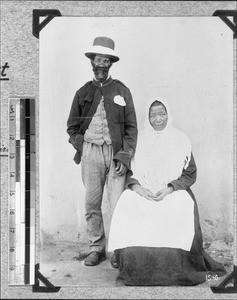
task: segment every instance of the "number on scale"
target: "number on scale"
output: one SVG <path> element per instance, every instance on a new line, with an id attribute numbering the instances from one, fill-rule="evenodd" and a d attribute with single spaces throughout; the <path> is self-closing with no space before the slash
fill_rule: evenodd
<path id="1" fill-rule="evenodd" d="M 10 113 L 14 113 L 15 112 L 14 109 L 14 105 L 10 105 Z"/>
<path id="2" fill-rule="evenodd" d="M 16 174 L 12 173 L 11 172 L 10 177 L 15 177 L 15 175 Z"/>
<path id="3" fill-rule="evenodd" d="M 13 233 L 15 233 L 15 228 L 10 228 L 10 232 Z"/>
<path id="4" fill-rule="evenodd" d="M 14 215 L 16 213 L 12 210 L 10 210 L 10 215 Z"/>
<path id="5" fill-rule="evenodd" d="M 12 271 L 15 270 L 15 266 L 10 266 L 10 270 Z"/>
<path id="6" fill-rule="evenodd" d="M 12 135 L 10 135 L 10 140 L 15 140 L 15 137 Z"/>
<path id="7" fill-rule="evenodd" d="M 15 192 L 10 192 L 10 196 L 14 196 L 15 194 Z"/>
<path id="8" fill-rule="evenodd" d="M 10 248 L 10 252 L 14 252 L 15 250 L 15 248 Z"/>

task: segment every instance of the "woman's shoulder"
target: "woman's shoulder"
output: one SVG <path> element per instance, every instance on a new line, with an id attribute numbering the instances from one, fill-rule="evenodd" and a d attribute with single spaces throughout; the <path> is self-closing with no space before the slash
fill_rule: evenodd
<path id="1" fill-rule="evenodd" d="M 172 129 L 176 132 L 175 133 L 181 136 L 186 137 L 188 138 L 187 134 L 183 131 L 182 130 L 175 127 Z"/>
<path id="2" fill-rule="evenodd" d="M 177 128 L 173 128 L 173 132 L 176 137 L 176 138 L 180 139 L 181 142 L 183 142 L 187 143 L 191 145 L 191 142 L 187 134 L 181 130 Z"/>

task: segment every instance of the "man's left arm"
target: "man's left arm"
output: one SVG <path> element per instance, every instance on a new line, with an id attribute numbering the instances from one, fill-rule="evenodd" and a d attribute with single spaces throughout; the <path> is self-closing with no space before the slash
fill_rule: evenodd
<path id="1" fill-rule="evenodd" d="M 119 151 L 118 151 L 114 157 L 114 160 L 117 161 L 121 162 L 126 166 L 127 170 L 131 170 L 131 160 L 135 153 L 137 142 L 137 132 L 138 134 L 137 126 L 137 122 L 135 109 L 132 96 L 130 91 L 127 87 L 125 93 L 125 99 L 126 105 L 124 109 L 124 122 L 123 143 L 123 148 Z"/>

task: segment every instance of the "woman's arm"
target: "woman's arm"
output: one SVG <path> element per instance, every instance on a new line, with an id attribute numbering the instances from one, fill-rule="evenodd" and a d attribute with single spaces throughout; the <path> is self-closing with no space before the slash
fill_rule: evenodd
<path id="1" fill-rule="evenodd" d="M 185 190 L 195 183 L 197 174 L 197 170 L 195 161 L 192 152 L 191 154 L 191 158 L 188 166 L 185 170 L 184 168 L 183 171 L 181 175 L 178 179 L 174 180 L 169 183 L 168 182 L 168 187 L 173 187 L 174 192 L 175 191 L 180 190 Z"/>
<path id="2" fill-rule="evenodd" d="M 128 172 L 127 175 L 127 179 L 125 184 L 125 188 L 133 191 L 140 195 L 142 197 L 146 198 L 148 200 L 153 201 L 155 200 L 156 202 L 156 195 L 155 195 L 148 189 L 142 186 L 141 185 L 137 179 L 131 177 L 132 173 Z"/>

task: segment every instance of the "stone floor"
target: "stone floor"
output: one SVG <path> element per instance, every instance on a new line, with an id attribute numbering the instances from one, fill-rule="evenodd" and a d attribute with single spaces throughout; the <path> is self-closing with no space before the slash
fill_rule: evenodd
<path id="1" fill-rule="evenodd" d="M 40 255 L 40 271 L 53 285 L 58 286 L 96 287 L 115 287 L 122 284 L 116 283 L 116 279 L 118 272 L 118 270 L 111 267 L 110 262 L 111 253 L 107 253 L 107 259 L 96 266 L 90 267 L 84 265 L 84 259 L 88 253 L 87 246 L 86 244 L 81 244 L 75 243 L 63 241 L 54 241 L 52 242 L 47 242 L 42 249 Z M 216 241 L 211 244 L 209 243 L 203 245 L 207 253 L 214 259 L 222 263 L 228 272 L 225 277 L 211 279 L 202 284 L 198 285 L 200 287 L 205 287 L 216 286 L 220 284 L 228 274 L 232 273 L 233 267 L 233 254 L 231 245 L 228 245 L 221 241 Z"/>

